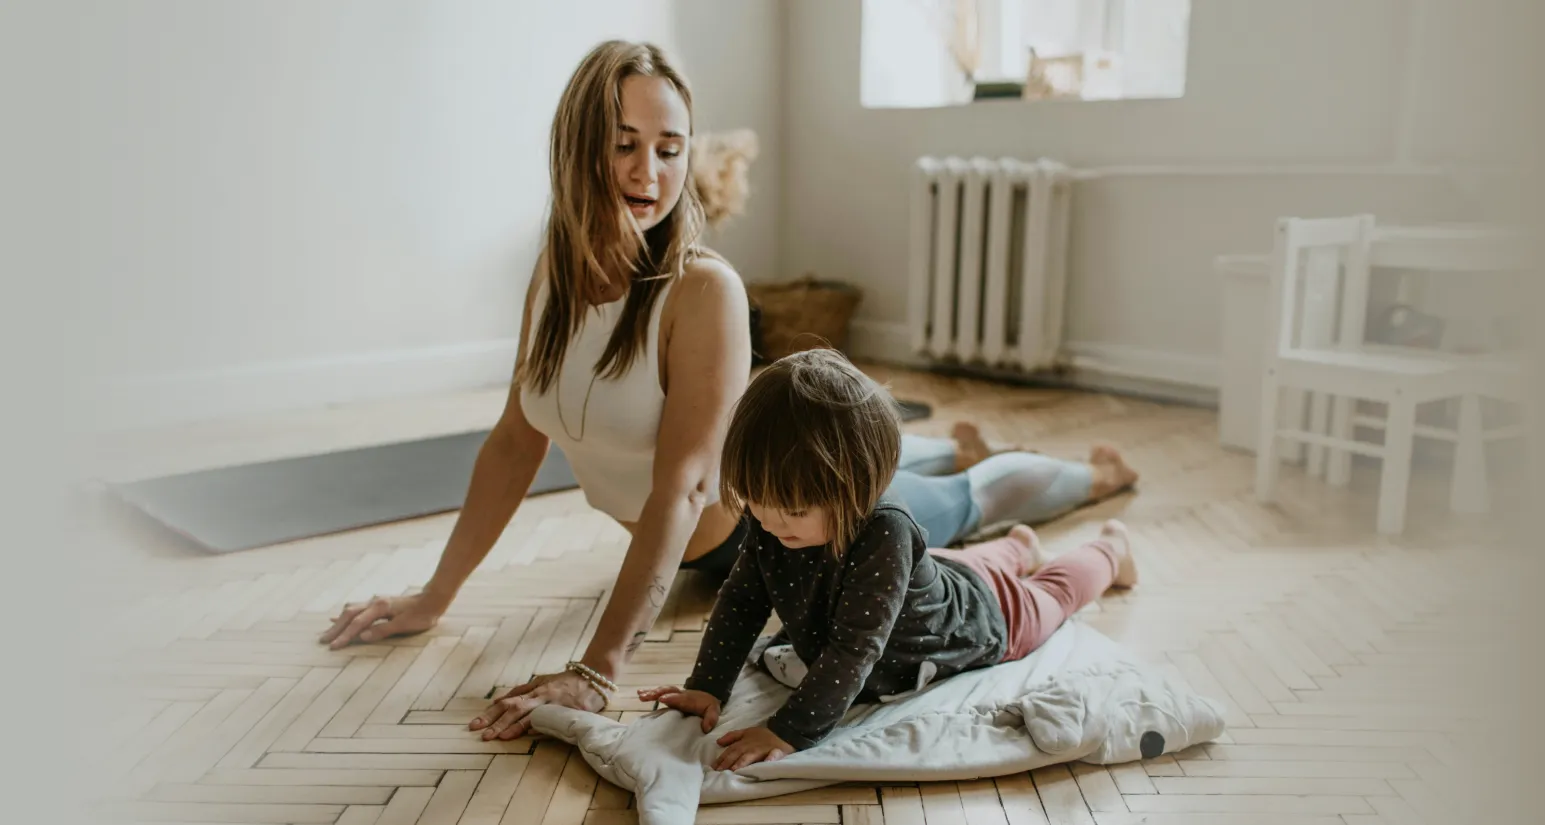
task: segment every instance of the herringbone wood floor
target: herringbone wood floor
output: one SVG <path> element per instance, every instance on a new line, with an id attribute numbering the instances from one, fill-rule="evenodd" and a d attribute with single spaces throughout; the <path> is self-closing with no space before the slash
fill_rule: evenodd
<path id="1" fill-rule="evenodd" d="M 957 418 L 978 420 L 991 436 L 1056 454 L 1079 456 L 1096 440 L 1120 444 L 1143 475 L 1139 490 L 1041 528 L 1052 552 L 1072 546 L 1114 514 L 1132 526 L 1143 582 L 1129 594 L 1108 596 L 1075 619 L 1091 624 L 1228 706 L 1229 729 L 1220 742 L 1136 765 L 1051 767 L 1025 775 L 962 783 L 841 787 L 738 806 L 704 807 L 699 823 L 1053 823 L 1281 823 L 1285 825 L 1431 825 L 1463 818 L 1468 756 L 1487 749 L 1458 695 L 1468 663 L 1486 648 L 1454 571 L 1476 568 L 1488 519 L 1453 520 L 1444 511 L 1445 470 L 1419 469 L 1411 535 L 1399 543 L 1371 535 L 1374 467 L 1360 468 L 1351 490 L 1331 490 L 1288 467 L 1282 505 L 1264 509 L 1251 499 L 1252 459 L 1217 447 L 1215 413 L 1100 395 L 1006 387 L 877 369 L 901 397 L 928 399 L 937 415 L 910 430 L 940 435 Z M 635 821 L 628 795 L 600 780 L 569 747 L 549 741 L 481 742 L 463 727 L 493 692 L 564 665 L 593 630 L 625 544 L 625 534 L 569 492 L 529 500 L 439 627 L 421 636 L 331 653 L 314 641 L 342 602 L 418 586 L 431 570 L 454 517 L 437 517 L 222 557 L 203 556 L 116 518 L 102 521 L 119 587 L 100 678 L 117 686 L 93 765 L 96 809 L 112 819 L 153 822 L 608 825 Z M 101 445 L 108 477 L 165 472 L 487 426 L 503 399 L 488 392 L 179 429 Z M 680 680 L 690 667 L 713 593 L 685 573 L 625 679 L 616 710 L 624 720 L 651 708 L 628 698 L 629 689 Z"/>

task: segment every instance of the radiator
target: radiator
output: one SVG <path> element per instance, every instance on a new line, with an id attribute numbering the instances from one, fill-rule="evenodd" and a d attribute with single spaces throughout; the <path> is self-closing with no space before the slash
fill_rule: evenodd
<path id="1" fill-rule="evenodd" d="M 908 323 L 913 351 L 926 359 L 1029 373 L 1060 367 L 1063 343 L 1071 169 L 1054 161 L 947 157 L 923 157 L 915 164 L 911 203 Z"/>

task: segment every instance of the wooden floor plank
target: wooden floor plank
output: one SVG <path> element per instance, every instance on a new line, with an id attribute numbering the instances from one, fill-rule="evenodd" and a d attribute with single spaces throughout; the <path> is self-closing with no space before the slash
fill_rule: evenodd
<path id="1" fill-rule="evenodd" d="M 501 825 L 523 825 L 541 821 L 556 790 L 571 749 L 558 743 L 544 742 L 536 748 L 530 761 L 521 775 L 511 801 L 501 821 Z"/>
<path id="2" fill-rule="evenodd" d="M 498 825 L 503 818 L 506 810 L 518 787 L 532 757 L 524 755 L 501 755 L 495 756 L 479 782 L 462 816 L 461 825 Z"/>
<path id="3" fill-rule="evenodd" d="M 257 786 L 190 784 L 162 784 L 154 787 L 144 798 L 153 801 L 243 804 L 268 803 L 298 804 L 384 805 L 395 791 L 394 787 L 366 786 Z"/>
<path id="4" fill-rule="evenodd" d="M 108 818 L 152 822 L 210 823 L 215 822 L 242 823 L 292 823 L 296 825 L 335 823 L 344 811 L 343 805 L 315 805 L 268 803 L 239 804 L 159 802 L 137 801 L 110 804 L 102 808 L 102 814 Z"/>
<path id="5" fill-rule="evenodd" d="M 802 825 L 841 825 L 840 807 L 835 806 L 707 806 L 700 808 L 695 821 L 698 825 Z"/>
<path id="6" fill-rule="evenodd" d="M 888 825 L 927 825 L 920 793 L 916 787 L 886 787 L 881 789 L 881 801 L 884 822 Z"/>
<path id="7" fill-rule="evenodd" d="M 261 785 L 270 786 L 331 785 L 350 785 L 386 787 L 434 786 L 440 781 L 444 771 L 425 769 L 237 769 L 231 770 L 217 769 L 206 774 L 200 781 L 209 784 Z"/>
<path id="8" fill-rule="evenodd" d="M 439 770 L 485 770 L 492 762 L 505 757 L 474 754 L 364 754 L 290 753 L 269 753 L 257 765 L 262 768 L 321 769 L 416 769 Z"/>
<path id="9" fill-rule="evenodd" d="M 1127 798 L 1127 803 L 1133 812 L 1148 813 L 1193 813 L 1262 814 L 1277 812 L 1295 814 L 1320 814 L 1331 815 L 1372 813 L 1374 809 L 1367 798 L 1356 796 L 1307 796 L 1155 794 Z"/>
<path id="10" fill-rule="evenodd" d="M 1035 770 L 1031 773 L 1050 825 L 1092 825 L 1094 821 L 1092 813 L 1067 765 L 1058 764 Z"/>
<path id="11" fill-rule="evenodd" d="M 483 699 L 488 696 L 537 614 L 535 609 L 513 609 L 500 622 L 479 657 L 455 692 L 456 696 Z"/>
<path id="12" fill-rule="evenodd" d="M 376 821 L 376 825 L 416 825 L 436 792 L 435 788 L 414 787 L 401 789 L 381 812 Z"/>
<path id="13" fill-rule="evenodd" d="M 479 770 L 454 770 L 446 773 L 417 821 L 419 825 L 454 825 L 461 821 L 471 799 L 484 773 Z"/>
<path id="14" fill-rule="evenodd" d="M 409 710 L 442 710 L 448 701 L 456 695 L 457 691 L 498 628 L 485 626 L 471 628 L 461 637 L 444 662 L 416 698 L 412 700 Z"/>
<path id="15" fill-rule="evenodd" d="M 524 683 L 537 672 L 538 661 L 557 629 L 564 612 L 561 608 L 543 607 L 538 612 L 530 625 L 523 635 L 497 680 L 495 685 L 510 686 Z"/>
<path id="16" fill-rule="evenodd" d="M 265 717 L 269 714 L 298 683 L 296 679 L 274 678 L 268 680 L 207 735 L 202 736 L 196 746 L 190 748 L 159 773 L 161 781 L 177 783 L 195 781 L 218 762 Z"/>
<path id="17" fill-rule="evenodd" d="M 1364 796 L 1394 795 L 1395 790 L 1383 779 L 1293 778 L 1220 778 L 1198 777 L 1155 777 L 1153 781 L 1160 794 L 1211 794 L 1252 795 L 1341 795 Z"/>
<path id="18" fill-rule="evenodd" d="M 957 784 L 948 782 L 922 783 L 918 788 L 925 820 L 930 825 L 966 825 L 966 816 Z"/>
<path id="19" fill-rule="evenodd" d="M 1091 811 L 1127 811 L 1128 809 L 1112 777 L 1105 767 L 1076 762 L 1069 766 L 1088 807 Z"/>
<path id="20" fill-rule="evenodd" d="M 1098 825 L 1346 825 L 1340 817 L 1326 815 L 1268 814 L 1235 814 L 1229 813 L 1177 814 L 1121 813 L 1102 812 L 1096 815 Z"/>
<path id="21" fill-rule="evenodd" d="M 989 780 L 975 780 L 958 783 L 958 793 L 967 825 L 1009 825 L 1009 820 L 995 785 Z"/>
<path id="22" fill-rule="evenodd" d="M 592 796 L 590 803 L 590 809 L 619 810 L 627 809 L 632 803 L 632 793 L 618 786 L 604 780 L 597 783 L 595 792 Z"/>
<path id="23" fill-rule="evenodd" d="M 363 724 L 392 725 L 399 724 L 413 707 L 414 700 L 426 688 L 461 640 L 457 637 L 439 637 L 430 641 L 424 650 L 416 655 L 410 665 L 394 683 L 387 689 L 386 693 L 366 717 Z M 437 708 L 419 708 L 428 710 Z"/>
<path id="24" fill-rule="evenodd" d="M 393 670 L 407 667 L 416 655 L 412 650 L 398 649 L 383 659 L 353 659 L 284 731 L 269 749 L 276 751 L 297 751 L 335 722 L 335 717 L 348 710 L 351 703 L 356 701 L 364 686 L 373 678 L 389 679 Z M 334 728 L 336 736 L 352 733 L 353 728 Z"/>
<path id="25" fill-rule="evenodd" d="M 1110 773 L 1120 793 L 1125 797 L 1132 795 L 1155 794 L 1157 793 L 1147 773 L 1140 763 L 1127 763 L 1110 766 Z"/>
<path id="26" fill-rule="evenodd" d="M 257 763 L 331 683 L 344 672 L 339 668 L 313 668 L 281 698 L 279 702 L 256 724 L 246 731 L 242 737 L 218 762 L 218 766 L 224 768 L 249 767 Z"/>
<path id="27" fill-rule="evenodd" d="M 571 749 L 541 825 L 578 825 L 582 823 L 595 793 L 599 778 L 586 761 L 578 749 Z"/>
<path id="28" fill-rule="evenodd" d="M 355 805 L 346 809 L 336 822 L 336 825 L 376 825 L 380 818 L 385 806 L 363 806 Z"/>

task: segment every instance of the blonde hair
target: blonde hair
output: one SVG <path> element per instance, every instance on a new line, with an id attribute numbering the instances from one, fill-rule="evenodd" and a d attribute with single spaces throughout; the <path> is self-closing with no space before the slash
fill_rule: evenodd
<path id="1" fill-rule="evenodd" d="M 723 451 L 721 471 L 721 498 L 735 511 L 748 503 L 791 511 L 815 507 L 825 508 L 834 553 L 844 554 L 892 480 L 900 460 L 900 417 L 889 393 L 833 349 L 815 349 L 789 355 L 771 364 L 752 381 L 736 406 Z"/>
<path id="2" fill-rule="evenodd" d="M 593 371 L 607 379 L 624 375 L 646 346 L 651 311 L 670 279 L 680 277 L 687 263 L 702 252 L 696 247 L 704 225 L 703 209 L 691 175 L 692 152 L 686 150 L 688 167 L 679 201 L 662 222 L 642 233 L 629 212 L 614 172 L 613 154 L 621 119 L 621 83 L 634 76 L 660 77 L 670 83 L 685 103 L 691 132 L 692 97 L 689 85 L 659 47 L 613 40 L 595 46 L 574 72 L 559 102 L 550 137 L 550 169 L 552 197 L 545 242 L 548 297 L 531 341 L 531 350 L 517 369 L 517 381 L 545 393 L 556 379 L 565 354 L 599 284 L 622 274 L 630 278 L 622 316 Z"/>

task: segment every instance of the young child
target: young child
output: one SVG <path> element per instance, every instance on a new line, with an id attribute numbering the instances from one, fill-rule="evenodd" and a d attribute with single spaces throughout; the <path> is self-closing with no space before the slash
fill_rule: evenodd
<path id="1" fill-rule="evenodd" d="M 641 690 L 639 698 L 702 717 L 703 732 L 711 731 L 742 667 L 772 612 L 776 611 L 795 652 L 809 669 L 787 702 L 764 726 L 733 731 L 718 740 L 726 748 L 713 767 L 730 771 L 814 746 L 832 731 L 854 704 L 916 689 L 921 664 L 932 662 L 937 678 L 1025 657 L 1041 645 L 1067 618 L 1113 585 L 1131 587 L 1137 577 L 1123 525 L 1107 521 L 1100 538 L 1043 565 L 1032 529 L 1020 524 L 1006 538 L 961 550 L 929 549 L 919 526 L 901 505 L 882 497 L 898 463 L 901 427 L 890 395 L 833 350 L 812 350 L 782 358 L 756 377 L 738 404 L 725 444 L 721 473 L 723 499 L 749 513 L 748 534 L 740 555 L 719 593 L 692 674 L 683 686 Z"/>

